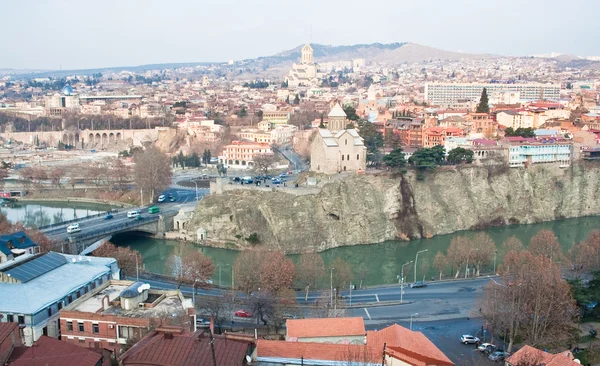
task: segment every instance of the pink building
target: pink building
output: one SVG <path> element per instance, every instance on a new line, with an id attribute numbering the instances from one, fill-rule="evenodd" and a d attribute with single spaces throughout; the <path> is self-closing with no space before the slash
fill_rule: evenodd
<path id="1" fill-rule="evenodd" d="M 232 144 L 224 146 L 222 154 L 219 158 L 219 162 L 224 164 L 242 166 L 251 166 L 255 157 L 260 154 L 271 154 L 273 153 L 269 144 L 267 143 L 248 142 L 238 141 L 233 141 Z"/>

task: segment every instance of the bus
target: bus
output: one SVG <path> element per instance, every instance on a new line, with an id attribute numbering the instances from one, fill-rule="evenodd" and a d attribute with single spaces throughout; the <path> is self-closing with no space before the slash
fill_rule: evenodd
<path id="1" fill-rule="evenodd" d="M 148 211 L 151 214 L 159 213 L 160 211 L 159 207 L 153 206 L 149 208 Z"/>

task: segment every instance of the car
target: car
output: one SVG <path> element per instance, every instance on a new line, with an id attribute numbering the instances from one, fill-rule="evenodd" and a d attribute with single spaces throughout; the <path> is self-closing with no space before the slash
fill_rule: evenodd
<path id="1" fill-rule="evenodd" d="M 488 351 L 493 349 L 495 351 L 497 347 L 494 345 L 490 343 L 483 343 L 477 347 L 480 352 L 492 353 Z"/>
<path id="2" fill-rule="evenodd" d="M 497 351 L 490 354 L 488 358 L 492 361 L 496 362 L 503 361 L 509 356 L 509 353 L 502 351 Z"/>
<path id="3" fill-rule="evenodd" d="M 252 316 L 252 314 L 244 310 L 239 310 L 235 312 L 235 316 L 238 317 L 247 318 L 251 318 Z"/>
<path id="4" fill-rule="evenodd" d="M 288 313 L 284 313 L 282 316 L 283 319 L 299 319 L 299 316 L 294 314 Z"/>
<path id="5" fill-rule="evenodd" d="M 72 224 L 67 227 L 67 232 L 68 234 L 75 233 L 81 231 L 80 226 L 78 223 L 74 223 L 76 224 Z"/>
<path id="6" fill-rule="evenodd" d="M 210 324 L 210 320 L 209 320 L 202 318 L 197 318 L 196 321 L 197 324 L 200 325 L 208 325 Z"/>
<path id="7" fill-rule="evenodd" d="M 418 281 L 409 285 L 411 286 L 409 287 L 414 288 L 418 288 L 425 287 L 428 285 L 423 281 Z"/>
<path id="8" fill-rule="evenodd" d="M 159 196 L 157 201 L 160 203 L 165 201 L 166 197 L 164 194 Z"/>
<path id="9" fill-rule="evenodd" d="M 143 219 L 142 215 L 139 215 L 135 217 L 136 218 L 134 219 L 139 221 Z"/>
<path id="10" fill-rule="evenodd" d="M 460 339 L 460 342 L 466 344 L 474 344 L 480 341 L 479 338 L 475 337 L 471 335 L 462 335 Z"/>
<path id="11" fill-rule="evenodd" d="M 234 177 L 233 180 L 235 182 L 240 182 L 241 180 L 241 178 L 239 177 Z"/>
<path id="12" fill-rule="evenodd" d="M 104 218 L 105 220 L 109 220 L 113 218 L 113 215 L 109 212 L 107 213 L 106 214 Z"/>
<path id="13" fill-rule="evenodd" d="M 170 203 L 171 202 L 175 202 L 175 198 L 171 195 L 169 198 Z"/>

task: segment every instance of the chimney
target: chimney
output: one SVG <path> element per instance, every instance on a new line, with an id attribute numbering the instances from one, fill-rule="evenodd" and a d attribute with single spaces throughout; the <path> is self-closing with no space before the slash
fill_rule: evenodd
<path id="1" fill-rule="evenodd" d="M 165 332 L 164 335 L 164 339 L 173 339 L 173 333 L 171 332 Z"/>
<path id="2" fill-rule="evenodd" d="M 211 333 L 214 334 L 214 317 L 211 316 L 210 319 L 210 326 L 209 328 Z"/>

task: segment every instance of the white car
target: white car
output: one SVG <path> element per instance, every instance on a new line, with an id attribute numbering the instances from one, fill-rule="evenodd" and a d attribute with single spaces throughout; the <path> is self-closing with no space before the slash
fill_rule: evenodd
<path id="1" fill-rule="evenodd" d="M 160 195 L 158 198 L 158 202 L 160 203 L 165 201 L 166 197 L 165 195 Z"/>
<path id="2" fill-rule="evenodd" d="M 488 351 L 488 349 L 492 350 L 493 348 L 495 351 L 496 347 L 496 346 L 490 343 L 481 343 L 483 344 L 479 345 L 478 349 L 480 352 L 484 352 Z"/>
<path id="3" fill-rule="evenodd" d="M 462 335 L 460 339 L 460 342 L 466 344 L 472 344 L 476 343 L 480 341 L 479 338 L 475 337 L 471 335 Z"/>
<path id="4" fill-rule="evenodd" d="M 80 226 L 78 223 L 74 223 L 76 224 L 72 224 L 67 227 L 67 233 L 69 234 L 81 231 Z"/>

